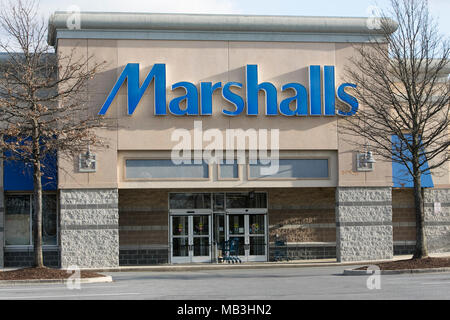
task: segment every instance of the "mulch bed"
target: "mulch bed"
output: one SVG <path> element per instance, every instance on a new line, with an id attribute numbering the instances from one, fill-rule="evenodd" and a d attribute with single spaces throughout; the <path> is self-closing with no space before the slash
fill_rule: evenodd
<path id="1" fill-rule="evenodd" d="M 73 271 L 69 272 L 65 270 L 49 268 L 43 267 L 45 268 L 25 268 L 16 270 L 8 271 L 0 271 L 0 280 L 34 280 L 38 279 L 53 280 L 66 279 L 73 275 Z M 94 272 L 88 271 L 80 271 L 80 278 L 86 278 L 103 277 L 103 275 Z"/>
<path id="2" fill-rule="evenodd" d="M 427 257 L 429 258 L 402 260 L 385 262 L 372 264 L 378 266 L 382 270 L 396 270 L 417 269 L 440 268 L 450 267 L 450 258 L 441 258 Z M 356 270 L 367 270 L 367 266 L 366 266 L 355 269 Z"/>

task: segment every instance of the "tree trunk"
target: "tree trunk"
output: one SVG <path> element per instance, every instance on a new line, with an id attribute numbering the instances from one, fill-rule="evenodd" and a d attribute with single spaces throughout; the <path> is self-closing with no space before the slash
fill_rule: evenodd
<path id="1" fill-rule="evenodd" d="M 415 203 L 416 237 L 416 244 L 413 259 L 419 259 L 428 257 L 428 254 L 426 238 L 424 226 L 424 202 L 421 184 L 421 175 L 419 171 L 414 170 L 414 197 Z"/>
<path id="2" fill-rule="evenodd" d="M 42 242 L 42 185 L 41 178 L 40 161 L 38 157 L 34 165 L 34 172 L 33 176 L 34 182 L 34 200 L 33 223 L 33 234 L 34 256 L 34 263 L 35 267 L 44 267 L 43 259 Z"/>

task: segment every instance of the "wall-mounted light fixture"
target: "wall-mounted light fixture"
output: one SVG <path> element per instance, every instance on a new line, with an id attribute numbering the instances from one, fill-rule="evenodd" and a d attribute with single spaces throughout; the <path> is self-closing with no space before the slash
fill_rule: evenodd
<path id="1" fill-rule="evenodd" d="M 88 149 L 85 153 L 81 153 L 79 156 L 79 172 L 96 172 L 96 155 L 90 151 L 90 150 L 89 146 Z"/>
<path id="2" fill-rule="evenodd" d="M 356 170 L 359 171 L 373 171 L 374 169 L 374 163 L 376 163 L 376 161 L 373 156 L 372 152 L 369 149 L 367 145 L 366 146 L 366 151 L 364 152 L 358 152 L 356 155 Z"/>

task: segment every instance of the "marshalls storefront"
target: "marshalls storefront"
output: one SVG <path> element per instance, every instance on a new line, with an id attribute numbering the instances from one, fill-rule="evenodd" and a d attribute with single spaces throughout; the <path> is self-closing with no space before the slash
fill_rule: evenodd
<path id="1" fill-rule="evenodd" d="M 92 109 L 97 113 L 116 119 L 116 129 L 100 132 L 108 140 L 109 148 L 81 155 L 75 161 L 59 158 L 56 183 L 44 184 L 44 260 L 47 265 L 66 267 L 73 265 L 90 268 L 176 263 L 217 262 L 223 254 L 221 243 L 232 239 L 238 246 L 238 255 L 243 262 L 274 260 L 277 251 L 275 241 L 285 241 L 290 259 L 335 258 L 339 261 L 390 259 L 395 254 L 412 253 L 415 241 L 414 204 L 412 190 L 395 180 L 398 170 L 389 163 L 373 158 L 367 150 L 356 150 L 339 133 L 340 115 L 352 116 L 360 106 L 351 93 L 354 85 L 343 81 L 344 68 L 355 53 L 354 44 L 368 41 L 378 33 L 362 18 L 347 18 L 107 13 L 81 13 L 79 28 L 68 23 L 70 14 L 57 11 L 49 22 L 49 42 L 61 55 L 73 50 L 81 57 L 93 56 L 96 61 L 106 61 L 106 67 L 95 77 L 87 90 Z M 32 182 L 20 168 L 5 164 L 3 168 L 3 203 L 0 213 L 0 267 L 22 266 L 32 263 L 31 216 Z M 442 173 L 424 178 L 426 221 L 429 251 L 450 252 L 450 179 L 447 167 Z"/>

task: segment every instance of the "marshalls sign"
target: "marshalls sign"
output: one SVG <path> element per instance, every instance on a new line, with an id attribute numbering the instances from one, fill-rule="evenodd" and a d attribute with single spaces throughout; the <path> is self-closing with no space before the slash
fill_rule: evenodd
<path id="1" fill-rule="evenodd" d="M 315 65 L 309 66 L 309 84 L 308 89 L 300 83 L 286 83 L 281 88 L 282 92 L 290 91 L 294 94 L 278 103 L 277 88 L 271 82 L 258 82 L 258 65 L 246 65 L 245 99 L 231 90 L 243 88 L 243 84 L 238 82 L 221 83 L 201 82 L 199 88 L 191 82 L 177 82 L 171 86 L 172 91 L 181 88 L 185 91 L 184 95 L 173 99 L 169 102 L 167 111 L 166 80 L 166 64 L 154 64 L 141 86 L 139 82 L 139 63 L 129 63 L 125 67 L 108 96 L 98 115 L 105 115 L 123 83 L 127 80 L 127 90 L 128 102 L 127 111 L 128 115 L 132 115 L 137 107 L 144 93 L 152 81 L 154 82 L 154 115 L 159 116 L 165 116 L 169 113 L 178 116 L 190 115 L 197 116 L 212 116 L 212 98 L 215 91 L 221 90 L 223 99 L 232 104 L 234 110 L 221 109 L 224 116 L 238 116 L 245 111 L 246 115 L 254 116 L 259 114 L 258 96 L 260 90 L 264 91 L 266 100 L 265 109 L 265 116 L 333 116 L 337 114 L 347 116 L 355 114 L 358 109 L 358 100 L 346 91 L 346 88 L 356 88 L 355 84 L 343 83 L 336 90 L 335 79 L 335 66 L 324 66 L 322 71 L 321 66 Z M 348 110 L 336 110 L 336 97 L 346 105 Z"/>

